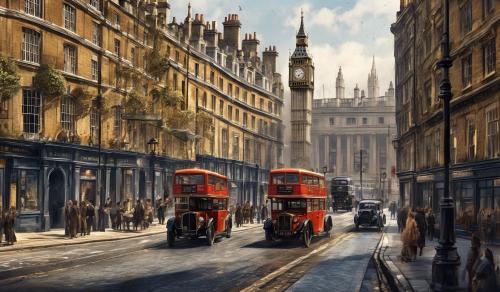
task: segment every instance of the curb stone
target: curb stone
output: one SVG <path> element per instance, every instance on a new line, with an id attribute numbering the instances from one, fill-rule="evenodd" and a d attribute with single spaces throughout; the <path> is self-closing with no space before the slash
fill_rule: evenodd
<path id="1" fill-rule="evenodd" d="M 388 282 L 393 290 L 398 291 L 413 292 L 414 290 L 404 275 L 394 263 L 390 257 L 385 255 L 385 252 L 389 246 L 381 244 L 379 250 L 378 258 L 381 264 L 382 270 L 388 281 Z M 385 238 L 385 233 L 384 233 L 382 243 Z"/>

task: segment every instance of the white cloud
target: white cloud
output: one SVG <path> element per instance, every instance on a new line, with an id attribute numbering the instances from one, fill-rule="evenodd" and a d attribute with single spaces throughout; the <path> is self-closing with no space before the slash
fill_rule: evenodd
<path id="1" fill-rule="evenodd" d="M 339 20 L 345 25 L 350 28 L 351 33 L 359 32 L 362 26 L 366 20 L 373 19 L 378 19 L 382 18 L 389 21 L 394 20 L 396 12 L 399 4 L 398 1 L 392 0 L 358 0 L 352 9 L 344 12 L 339 16 Z"/>
<path id="2" fill-rule="evenodd" d="M 336 9 L 331 9 L 327 7 L 321 7 L 320 9 L 314 10 L 311 4 L 306 2 L 298 6 L 293 9 L 294 12 L 292 17 L 285 18 L 285 26 L 294 28 L 297 30 L 299 27 L 299 22 L 302 11 L 304 16 L 307 20 L 307 29 L 322 28 L 335 32 L 338 30 L 338 17 Z"/>

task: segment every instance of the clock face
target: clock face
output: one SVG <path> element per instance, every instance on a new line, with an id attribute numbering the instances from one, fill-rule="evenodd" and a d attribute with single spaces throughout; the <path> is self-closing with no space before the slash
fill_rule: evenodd
<path id="1" fill-rule="evenodd" d="M 294 71 L 294 75 L 295 79 L 301 80 L 304 79 L 305 75 L 304 70 L 301 68 L 296 68 Z"/>

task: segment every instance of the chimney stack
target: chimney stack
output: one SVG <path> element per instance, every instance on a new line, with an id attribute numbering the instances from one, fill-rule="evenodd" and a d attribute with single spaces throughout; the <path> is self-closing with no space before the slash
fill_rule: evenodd
<path id="1" fill-rule="evenodd" d="M 237 14 L 229 14 L 225 19 L 223 26 L 224 38 L 222 42 L 221 42 L 223 47 L 227 47 L 229 51 L 228 53 L 232 53 L 235 54 L 240 48 L 240 37 L 241 23 Z"/>

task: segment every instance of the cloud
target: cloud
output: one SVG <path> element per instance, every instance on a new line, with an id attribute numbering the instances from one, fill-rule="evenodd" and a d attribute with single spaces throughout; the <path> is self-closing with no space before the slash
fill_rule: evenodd
<path id="1" fill-rule="evenodd" d="M 319 9 L 313 9 L 312 5 L 307 2 L 297 6 L 293 9 L 293 16 L 286 18 L 284 22 L 285 26 L 294 28 L 297 30 L 299 26 L 299 21 L 301 16 L 301 12 L 303 12 L 304 16 L 307 20 L 307 29 L 322 28 L 334 32 L 338 32 L 338 15 L 336 10 L 326 7 L 322 7 Z"/>
<path id="2" fill-rule="evenodd" d="M 382 17 L 382 19 L 391 21 L 394 20 L 396 12 L 399 4 L 398 1 L 390 0 L 358 0 L 352 9 L 346 11 L 339 15 L 339 21 L 348 27 L 351 33 L 355 33 L 360 31 L 365 22 L 374 19 L 380 20 Z"/>

